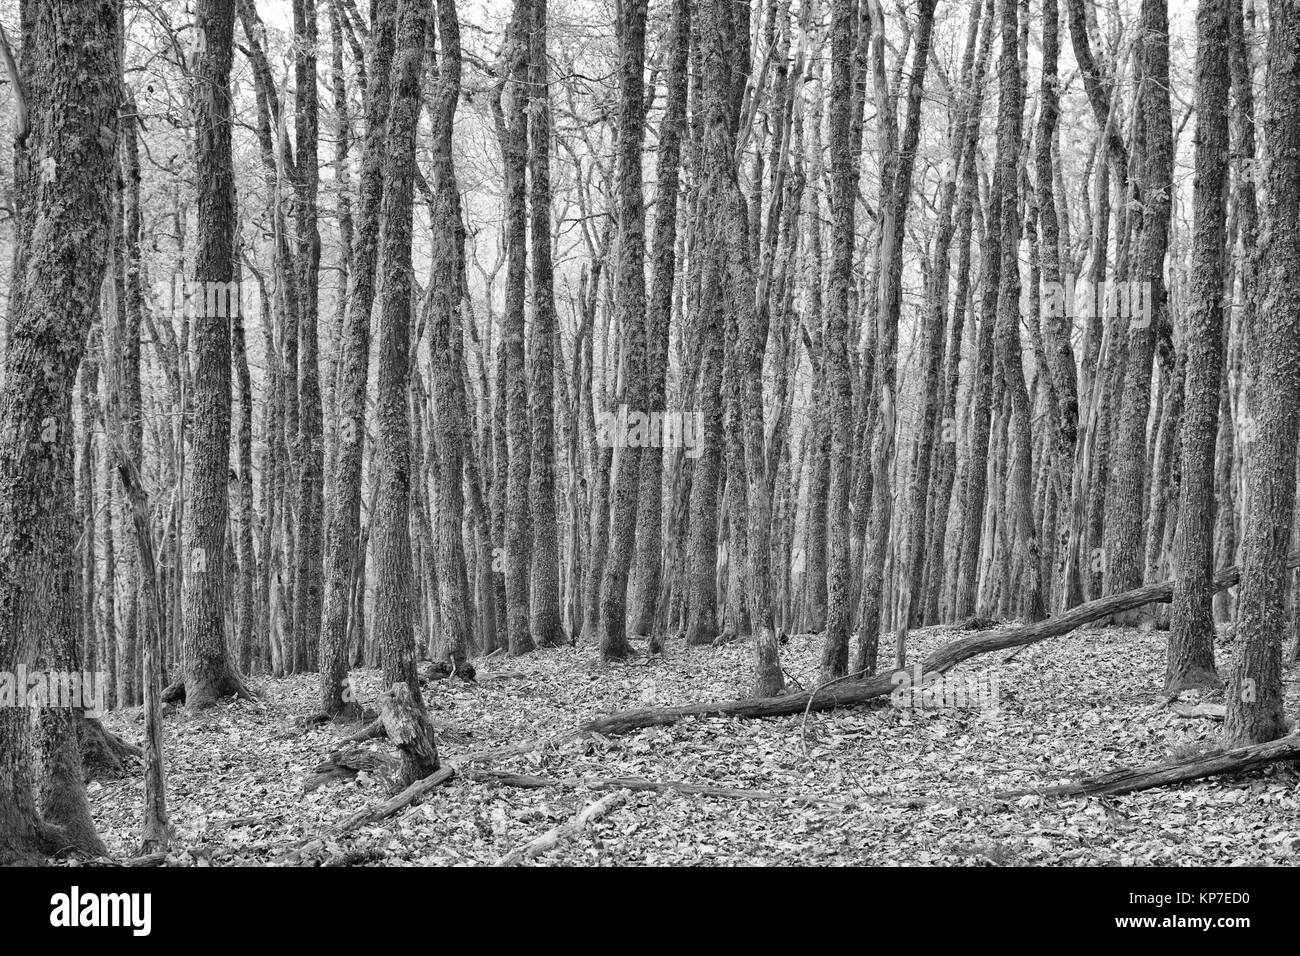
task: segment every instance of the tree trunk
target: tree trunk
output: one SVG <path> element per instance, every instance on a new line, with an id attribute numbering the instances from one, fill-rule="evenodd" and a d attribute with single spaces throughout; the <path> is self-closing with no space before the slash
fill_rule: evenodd
<path id="1" fill-rule="evenodd" d="M 825 520 L 830 543 L 825 575 L 825 633 L 821 662 L 821 680 L 826 681 L 843 676 L 847 672 L 852 608 L 849 498 L 851 479 L 853 394 L 848 358 L 849 293 L 852 280 L 860 144 L 852 141 L 854 122 L 852 111 L 859 102 L 853 94 L 853 54 L 858 42 L 857 0 L 834 0 L 831 11 L 831 73 L 829 113 L 832 237 L 824 337 L 821 350 L 824 373 L 822 409 L 830 435 L 829 492 Z M 821 593 L 811 595 L 816 605 L 820 603 Z"/>
<path id="2" fill-rule="evenodd" d="M 1196 117 L 1193 258 L 1191 269 L 1191 301 L 1185 338 L 1186 360 L 1181 446 L 1180 501 L 1177 520 L 1174 596 L 1164 690 L 1171 696 L 1185 687 L 1220 685 L 1214 664 L 1214 627 L 1208 583 L 1212 573 L 1215 518 L 1215 459 L 1223 352 L 1223 294 L 1222 271 L 1226 241 L 1225 200 L 1229 136 L 1227 110 L 1230 79 L 1228 50 L 1229 0 L 1203 0 L 1197 11 Z"/>
<path id="3" fill-rule="evenodd" d="M 355 245 L 353 249 L 353 283 L 348 291 L 347 314 L 340 345 L 343 352 L 339 362 L 337 447 L 334 460 L 333 495 L 327 511 L 324 582 L 324 612 L 319 654 L 321 712 L 334 717 L 343 712 L 349 700 L 345 695 L 350 607 L 356 570 L 363 558 L 358 542 L 361 526 L 362 464 L 366 426 L 366 405 L 371 323 L 380 230 L 379 215 L 384 193 L 384 168 L 396 0 L 377 0 L 373 8 L 371 53 L 365 97 L 365 134 L 362 146 Z"/>
<path id="4" fill-rule="evenodd" d="M 462 382 L 457 370 L 463 358 L 460 312 L 463 256 L 458 191 L 452 152 L 453 123 L 460 90 L 461 58 L 459 28 L 454 0 L 438 0 L 440 59 L 435 101 L 431 104 L 432 138 L 431 188 L 432 274 L 429 289 L 429 346 L 435 414 L 436 452 L 439 459 L 437 545 L 439 626 L 443 657 L 455 672 L 465 672 L 472 635 L 469 590 L 463 535 L 464 507 L 464 444 Z"/>
<path id="5" fill-rule="evenodd" d="M 1300 279 L 1300 228 L 1294 211 L 1300 206 L 1300 12 L 1292 2 L 1271 2 L 1264 123 L 1270 158 L 1266 171 L 1260 273 L 1263 295 L 1255 344 L 1259 406 L 1256 413 L 1259 434 L 1249 457 L 1242 566 L 1232 678 L 1228 691 L 1224 738 L 1229 744 L 1260 743 L 1287 733 L 1281 679 L 1281 651 L 1286 624 L 1283 603 L 1285 587 L 1285 555 L 1293 517 L 1297 428 L 1300 423 L 1300 302 L 1294 294 Z"/>
<path id="6" fill-rule="evenodd" d="M 105 270 L 122 69 L 118 56 L 121 9 L 115 0 L 61 3 L 41 0 L 27 4 L 23 55 L 31 129 L 17 142 L 18 166 L 40 156 L 40 179 L 31 183 L 30 229 L 17 231 L 22 267 L 11 302 L 0 399 L 0 488 L 0 669 L 12 673 L 33 664 L 39 651 L 47 660 L 75 660 L 81 639 L 80 567 L 76 555 L 71 397 Z M 43 800 L 49 820 L 42 820 L 34 798 L 28 708 L 0 707 L 0 863 L 28 860 L 67 849 L 92 853 L 102 850 L 86 810 L 73 714 L 56 712 L 44 723 L 57 806 Z M 59 832 L 58 823 L 80 823 L 76 831 Z"/>
<path id="7" fill-rule="evenodd" d="M 384 683 L 389 687 L 402 681 L 409 686 L 412 706 L 422 714 L 424 710 L 416 668 L 416 651 L 413 623 L 417 613 L 410 533 L 411 503 L 411 439 L 408 395 L 410 379 L 411 271 L 412 206 L 416 136 L 426 36 L 426 0 L 401 0 L 397 15 L 391 79 L 391 96 L 384 153 L 384 188 L 380 212 L 384 226 L 380 259 L 384 271 L 381 282 L 377 404 L 378 430 L 376 454 L 379 488 L 372 520 L 375 570 L 375 591 L 372 628 L 381 640 Z"/>
<path id="8" fill-rule="evenodd" d="M 1127 356 L 1124 368 L 1115 448 L 1117 452 L 1108 490 L 1106 522 L 1106 593 L 1120 593 L 1141 584 L 1144 570 L 1144 490 L 1147 473 L 1146 455 L 1138 451 L 1146 447 L 1147 422 L 1150 410 L 1152 363 L 1158 325 L 1168 323 L 1167 292 L 1163 276 L 1171 207 L 1173 151 L 1168 72 L 1169 46 L 1166 0 L 1143 0 L 1141 7 L 1141 81 L 1138 107 L 1141 113 L 1143 175 L 1141 187 L 1143 206 L 1141 229 L 1127 310 L 1120 296 L 1119 320 L 1127 317 Z"/>
<path id="9" fill-rule="evenodd" d="M 497 401 L 504 403 L 507 456 L 505 483 L 504 559 L 507 637 L 510 655 L 517 656 L 530 652 L 536 645 L 530 629 L 530 581 L 532 536 L 529 497 L 530 457 L 529 389 L 525 361 L 525 303 L 527 224 L 526 193 L 530 41 L 533 22 L 532 0 L 515 0 L 506 49 L 508 112 L 501 134 L 504 174 L 507 273 L 502 335 L 503 368 L 497 371 L 504 388 Z"/>
<path id="10" fill-rule="evenodd" d="M 538 646 L 550 647 L 568 643 L 562 624 L 559 597 L 559 539 L 555 485 L 555 365 L 558 343 L 551 248 L 551 200 L 550 167 L 551 129 L 547 48 L 547 0 L 534 0 L 529 63 L 529 118 L 528 123 L 531 206 L 530 231 L 534 309 L 530 343 L 532 379 L 529 384 L 529 403 L 532 431 L 529 499 L 532 513 L 531 634 Z"/>
<path id="11" fill-rule="evenodd" d="M 618 152 L 619 253 L 616 279 L 616 305 L 622 345 L 623 387 L 615 416 L 619 423 L 611 437 L 616 448 L 611 510 L 610 546 L 606 555 L 600 598 L 599 640 L 603 660 L 625 659 L 631 650 L 626 635 L 626 593 L 636 528 L 640 469 L 645 435 L 632 432 L 624 416 L 643 417 L 646 409 L 646 367 L 645 226 L 641 165 L 644 134 L 644 71 L 647 0 L 624 0 L 619 35 L 620 46 Z"/>
<path id="12" fill-rule="evenodd" d="M 298 429 L 294 457 L 298 470 L 293 622 L 299 670 L 315 670 L 321 632 L 322 600 L 323 474 L 324 458 L 323 420 L 318 349 L 319 280 L 321 243 L 316 214 L 319 183 L 318 134 L 317 22 L 315 0 L 293 0 L 296 96 L 295 113 L 295 139 L 297 264 L 298 314 Z"/>
<path id="13" fill-rule="evenodd" d="M 686 118 L 691 12 L 689 0 L 673 0 L 665 111 L 660 125 L 656 169 L 655 225 L 652 258 L 652 282 L 647 308 L 648 371 L 646 385 L 646 411 L 666 411 L 665 394 L 676 263 L 677 229 L 681 147 Z M 642 456 L 636 522 L 636 588 L 630 612 L 632 633 L 651 635 L 652 644 L 663 636 L 654 632 L 660 595 L 661 571 L 664 560 L 662 503 L 663 449 L 652 449 Z"/>
<path id="14" fill-rule="evenodd" d="M 196 7 L 196 27 L 206 39 L 205 49 L 196 53 L 196 75 L 200 86 L 211 94 L 198 97 L 196 111 L 196 167 L 198 240 L 193 269 L 200 293 L 195 300 L 194 367 L 190 393 L 193 412 L 191 473 L 184 546 L 184 677 L 186 708 L 193 712 L 214 705 L 220 697 L 247 693 L 227 644 L 225 582 L 226 536 L 229 513 L 229 454 L 231 423 L 231 309 L 239 308 L 239 296 L 234 278 L 236 213 L 231 152 L 231 102 L 229 84 L 232 52 L 234 11 L 232 0 L 200 0 Z"/>

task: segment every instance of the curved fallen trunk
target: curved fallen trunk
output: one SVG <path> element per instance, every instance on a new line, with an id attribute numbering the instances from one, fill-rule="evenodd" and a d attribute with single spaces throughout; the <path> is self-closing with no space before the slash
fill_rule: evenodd
<path id="1" fill-rule="evenodd" d="M 865 704 L 888 696 L 896 686 L 891 672 L 856 682 L 827 685 L 808 691 L 771 697 L 695 703 L 671 707 L 631 709 L 596 718 L 581 726 L 584 731 L 607 735 L 619 735 L 652 726 L 669 725 L 692 716 L 715 716 L 749 718 L 784 716 Z M 920 665 L 924 673 L 942 673 L 976 656 L 1028 645 L 1063 635 L 1089 623 L 1153 603 L 1167 603 L 1172 600 L 1173 580 L 1138 588 L 1079 605 L 1055 617 L 1016 628 L 983 631 L 947 644 L 927 656 Z M 1219 572 L 1212 581 L 1215 593 L 1237 584 L 1241 569 L 1235 566 Z M 1289 556 L 1287 568 L 1300 567 L 1300 551 Z"/>

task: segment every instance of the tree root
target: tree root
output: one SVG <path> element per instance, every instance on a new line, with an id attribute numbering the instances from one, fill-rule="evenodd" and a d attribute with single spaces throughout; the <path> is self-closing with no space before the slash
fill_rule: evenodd
<path id="1" fill-rule="evenodd" d="M 128 769 L 133 760 L 143 759 L 143 750 L 103 727 L 99 719 L 83 717 L 79 722 L 78 732 L 85 781 L 115 779 L 131 775 L 132 771 Z"/>
<path id="2" fill-rule="evenodd" d="M 344 702 L 342 709 L 337 714 L 331 714 L 321 710 L 303 720 L 303 725 L 307 727 L 319 726 L 330 723 L 341 724 L 354 724 L 375 719 L 376 712 L 365 710 L 355 701 Z"/>
<path id="3" fill-rule="evenodd" d="M 232 669 L 218 684 L 214 692 L 190 709 L 200 710 L 212 705 L 221 699 L 232 698 L 241 700 L 258 701 L 259 695 L 248 687 L 241 676 Z M 189 705 L 184 678 L 179 678 L 163 690 L 160 697 L 161 703 L 178 705 L 182 704 Z"/>

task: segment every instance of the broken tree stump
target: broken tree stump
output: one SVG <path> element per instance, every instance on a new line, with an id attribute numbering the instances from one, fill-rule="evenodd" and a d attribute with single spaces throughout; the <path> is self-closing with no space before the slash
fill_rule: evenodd
<path id="1" fill-rule="evenodd" d="M 433 730 L 422 702 L 416 698 L 407 683 L 397 682 L 380 697 L 380 718 L 388 737 L 398 748 L 403 756 L 398 778 L 398 787 L 405 787 L 438 771 L 439 764 Z"/>

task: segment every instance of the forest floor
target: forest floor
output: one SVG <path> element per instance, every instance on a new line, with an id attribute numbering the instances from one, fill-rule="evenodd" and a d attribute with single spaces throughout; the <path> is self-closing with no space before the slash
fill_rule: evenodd
<path id="1" fill-rule="evenodd" d="M 997 791 L 1037 788 L 1116 768 L 1184 757 L 1215 747 L 1221 722 L 1175 715 L 1160 696 L 1165 633 L 1094 627 L 1004 655 L 977 658 L 952 673 L 997 678 L 998 708 L 933 710 L 880 706 L 759 720 L 697 718 L 616 738 L 582 739 L 496 762 L 491 768 L 548 777 L 636 777 L 799 794 L 850 802 L 849 806 L 747 801 L 675 793 L 632 792 L 626 803 L 535 861 L 544 864 L 657 865 L 740 864 L 1173 865 L 1276 864 L 1300 861 L 1300 772 L 1283 763 L 1239 775 L 1115 798 L 980 800 Z M 328 831 L 353 812 L 377 805 L 390 794 L 382 778 L 363 775 L 304 793 L 303 780 L 356 727 L 303 725 L 318 697 L 316 675 L 254 680 L 260 702 L 226 702 L 196 717 L 175 713 L 165 719 L 169 809 L 176 834 L 169 865 L 266 864 L 313 839 L 301 862 L 310 866 L 328 859 L 395 865 L 487 865 L 576 814 L 604 794 L 586 790 L 524 789 L 455 778 L 412 808 L 333 840 Z M 479 662 L 479 684 L 439 681 L 425 690 L 441 727 L 438 744 L 443 758 L 556 733 L 611 710 L 745 696 L 753 648 L 743 644 L 689 650 L 670 643 L 667 656 L 603 665 L 593 647 L 565 648 Z M 89 784 L 93 814 L 112 855 L 137 853 L 144 781 L 138 776 Z M 821 641 L 817 635 L 797 635 L 782 650 L 783 666 L 807 688 L 815 684 Z M 108 714 L 104 724 L 136 743 L 143 737 L 140 709 Z M 916 658 L 957 635 L 951 627 L 912 632 L 910 652 Z M 354 671 L 351 685 L 371 704 L 381 689 L 378 671 Z M 1287 674 L 1288 712 L 1294 713 L 1300 673 Z M 1231 649 L 1221 638 L 1218 660 L 1227 662 Z M 387 740 L 366 745 L 392 753 Z"/>

